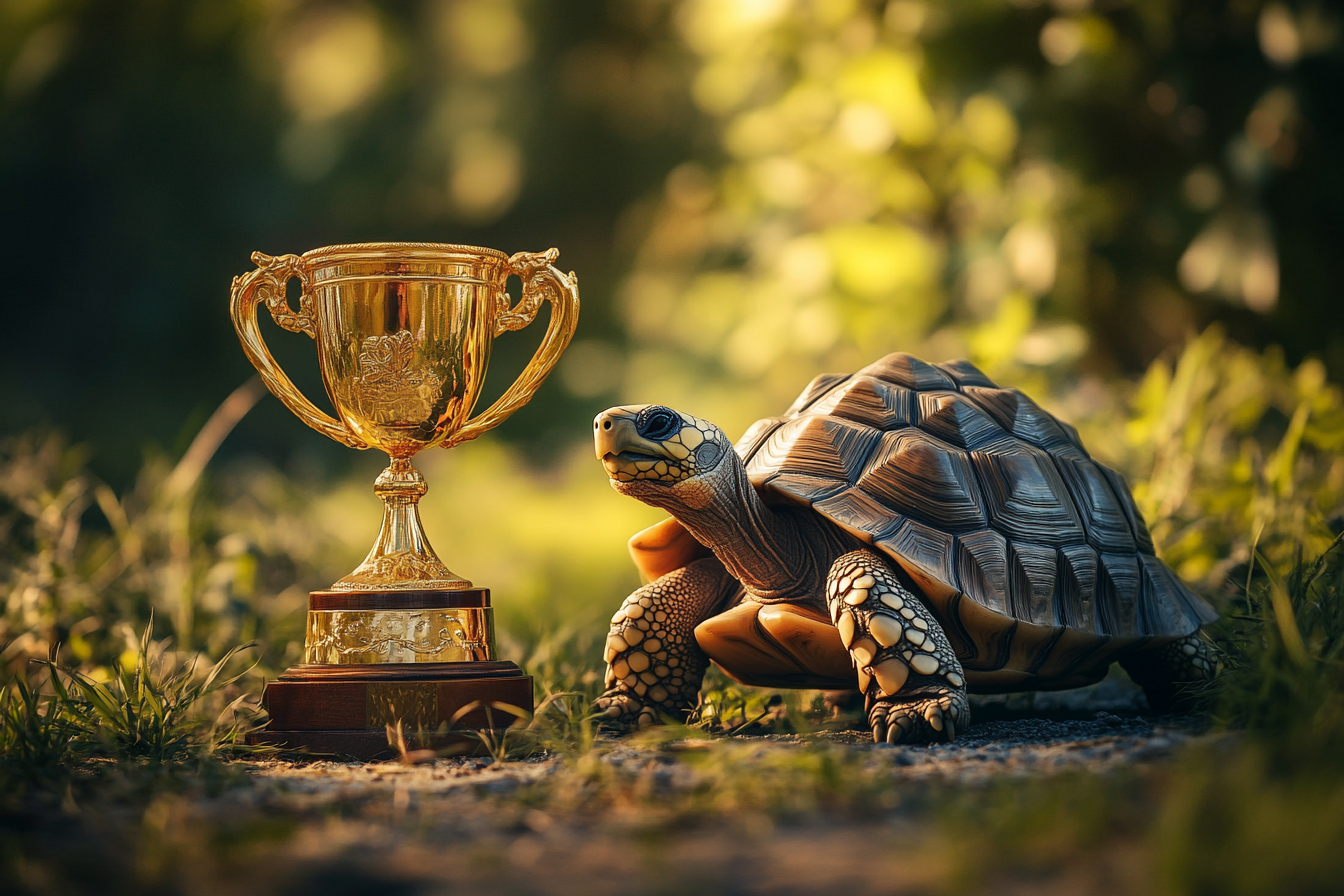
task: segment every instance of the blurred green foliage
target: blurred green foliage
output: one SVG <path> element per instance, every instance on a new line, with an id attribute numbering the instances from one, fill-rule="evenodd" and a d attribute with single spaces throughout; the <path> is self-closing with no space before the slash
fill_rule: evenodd
<path id="1" fill-rule="evenodd" d="M 733 430 L 783 405 L 817 369 L 851 369 L 895 348 L 935 357 L 965 356 L 1031 392 L 1071 394 L 1081 372 L 1104 379 L 1135 372 L 1216 320 L 1242 345 L 1282 345 L 1292 367 L 1314 352 L 1337 380 L 1344 367 L 1344 307 L 1337 301 L 1344 219 L 1343 133 L 1336 103 L 1344 68 L 1339 15 L 1316 2 L 1092 2 L 864 0 L 421 0 L 405 3 L 322 0 L 7 0 L 0 4 L 0 245 L 8 263 L 3 295 L 16 333 L 0 363 L 0 424 L 14 430 L 46 419 L 95 448 L 94 468 L 119 488 L 133 479 L 144 442 L 179 450 L 209 409 L 249 374 L 222 313 L 226 286 L 254 248 L 276 253 L 374 237 L 449 240 L 517 249 L 557 245 L 584 282 L 583 328 L 557 378 L 501 435 L 549 462 L 557 444 L 582 441 L 588 414 L 615 399 L 682 402 Z M 225 454 L 260 453 L 293 467 L 349 463 L 347 451 L 321 443 L 269 401 L 238 429 Z M 321 391 L 310 353 L 297 339 L 277 338 L 279 355 L 304 387 Z M 532 347 L 522 338 L 503 340 L 495 360 L 504 382 Z"/>
<path id="2" fill-rule="evenodd" d="M 1129 417 L 1119 432 L 1114 420 L 1097 419 L 1087 444 L 1132 475 L 1136 499 L 1165 558 L 1181 575 L 1212 590 L 1245 582 L 1227 578 L 1230 571 L 1246 565 L 1256 543 L 1278 564 L 1288 565 L 1294 552 L 1321 553 L 1344 522 L 1344 394 L 1326 381 L 1323 366 L 1312 360 L 1290 369 L 1276 348 L 1260 354 L 1232 343 L 1215 328 L 1194 339 L 1177 357 L 1155 361 L 1132 394 Z"/>
<path id="3" fill-rule="evenodd" d="M 1313 208 L 1339 198 L 1313 147 L 1338 128 L 1324 88 L 1340 61 L 1335 21 L 1320 9 L 1253 4 L 1089 4 L 784 2 L 726 3 L 679 3 L 675 25 L 695 63 L 690 95 L 709 125 L 710 145 L 670 173 L 618 302 L 630 333 L 627 388 L 688 403 L 734 429 L 787 403 L 799 388 L 799 370 L 851 370 L 895 347 L 932 357 L 969 357 L 994 377 L 1067 391 L 1059 376 L 1077 361 L 1102 376 L 1141 365 L 1219 317 L 1242 338 L 1262 343 L 1266 324 L 1290 306 L 1329 352 L 1340 331 L 1340 314 L 1324 296 L 1297 292 L 1299 271 L 1281 276 L 1278 234 L 1300 226 L 1268 210 L 1290 181 Z M 1278 332 L 1298 352 L 1305 343 Z"/>

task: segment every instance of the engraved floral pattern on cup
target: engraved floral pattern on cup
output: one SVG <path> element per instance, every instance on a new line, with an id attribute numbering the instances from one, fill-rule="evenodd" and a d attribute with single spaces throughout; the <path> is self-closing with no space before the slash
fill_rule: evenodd
<path id="1" fill-rule="evenodd" d="M 415 336 L 407 329 L 393 334 L 366 337 L 362 342 L 358 358 L 361 374 L 352 381 L 351 388 L 358 411 L 370 421 L 381 424 L 405 424 L 428 420 L 435 415 L 435 406 L 442 397 L 444 378 L 433 368 L 415 363 L 417 344 Z"/>

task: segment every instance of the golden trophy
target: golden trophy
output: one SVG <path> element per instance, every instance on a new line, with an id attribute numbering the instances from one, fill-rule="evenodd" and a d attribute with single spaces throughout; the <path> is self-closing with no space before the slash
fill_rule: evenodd
<path id="1" fill-rule="evenodd" d="M 383 450 L 391 460 L 373 486 L 384 505 L 382 528 L 365 561 L 326 591 L 311 592 L 303 660 L 266 687 L 270 724 L 253 738 L 256 742 L 371 758 L 389 751 L 387 726 L 400 722 L 405 736 L 428 746 L 454 738 L 457 727 L 502 726 L 513 719 L 507 713 L 487 711 L 495 703 L 532 710 L 531 680 L 516 664 L 498 659 L 489 593 L 449 570 L 432 549 L 421 526 L 417 503 L 428 487 L 410 460 L 422 449 L 460 445 L 496 426 L 528 401 L 558 360 L 576 327 L 579 305 L 577 278 L 553 267 L 559 251 L 508 255 L 492 249 L 432 243 L 370 243 L 324 247 L 299 256 L 252 254 L 258 268 L 232 282 L 231 315 L 244 350 L 271 392 L 309 426 L 352 448 Z M 494 338 L 532 323 L 543 302 L 551 302 L 550 320 L 541 345 L 520 377 L 485 412 L 471 416 L 484 380 Z M 295 388 L 269 352 L 257 322 L 261 304 L 281 328 L 315 339 L 321 376 L 337 418 L 324 413 Z M 514 305 L 505 288 L 510 274 L 522 279 L 522 296 Z M 285 297 L 290 278 L 302 285 L 296 311 Z"/>

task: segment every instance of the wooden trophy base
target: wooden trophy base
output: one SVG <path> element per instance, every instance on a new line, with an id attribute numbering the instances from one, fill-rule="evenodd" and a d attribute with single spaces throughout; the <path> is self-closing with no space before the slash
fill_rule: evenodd
<path id="1" fill-rule="evenodd" d="M 503 728 L 516 721 L 516 716 L 491 704 L 500 703 L 530 713 L 533 709 L 532 679 L 512 662 L 470 659 L 442 662 L 376 662 L 365 658 L 349 663 L 307 662 L 293 666 L 265 688 L 264 701 L 271 719 L 264 728 L 250 735 L 247 742 L 298 751 L 374 759 L 394 756 L 387 729 L 399 723 L 408 749 L 435 749 L 472 742 L 464 729 Z M 418 638 L 401 637 L 388 649 L 375 642 L 382 655 L 397 660 L 424 654 L 431 657 L 452 656 L 453 648 L 432 642 L 418 623 L 431 614 L 472 607 L 484 619 L 482 630 L 471 634 L 471 642 L 487 645 L 467 651 L 494 655 L 493 631 L 489 619 L 489 591 L 477 589 L 465 592 L 398 592 L 350 593 L 314 592 L 310 597 L 309 633 L 304 659 L 330 658 L 314 648 L 314 612 L 393 611 L 405 615 L 393 620 L 393 631 L 421 633 Z M 459 715 L 462 709 L 474 703 L 478 706 Z"/>

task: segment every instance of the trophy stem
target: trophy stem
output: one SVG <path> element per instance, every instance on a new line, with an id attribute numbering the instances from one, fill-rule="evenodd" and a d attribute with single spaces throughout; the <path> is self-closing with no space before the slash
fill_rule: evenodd
<path id="1" fill-rule="evenodd" d="M 450 571 L 437 556 L 424 533 L 418 510 L 418 501 L 428 490 L 423 475 L 411 465 L 409 458 L 395 457 L 375 481 L 374 492 L 385 502 L 381 529 L 375 545 L 360 566 L 332 586 L 332 591 L 457 590 L 471 589 L 472 583 Z"/>

